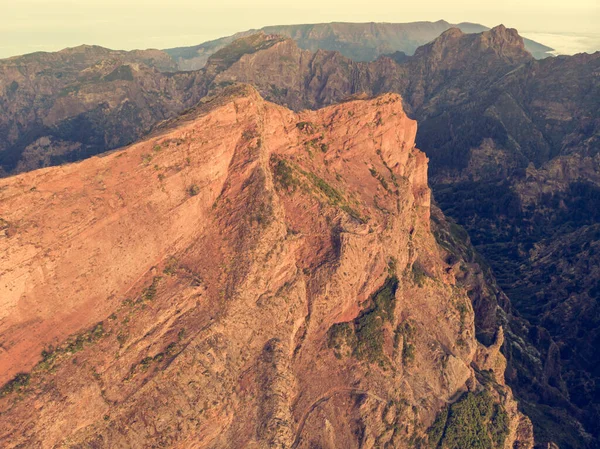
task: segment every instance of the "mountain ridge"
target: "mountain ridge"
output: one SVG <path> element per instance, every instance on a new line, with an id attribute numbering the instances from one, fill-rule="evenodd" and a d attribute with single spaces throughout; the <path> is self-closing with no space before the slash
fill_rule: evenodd
<path id="1" fill-rule="evenodd" d="M 22 337 L 0 355 L 3 373 L 33 365 L 33 359 L 17 368 L 6 363 L 24 341 L 43 349 L 40 362 L 27 374 L 19 374 L 0 392 L 0 439 L 6 446 L 143 447 L 153 443 L 176 447 L 266 447 L 307 448 L 321 443 L 327 447 L 360 447 L 366 438 L 375 445 L 399 445 L 471 438 L 452 418 L 427 432 L 439 411 L 459 398 L 452 413 L 474 404 L 485 409 L 478 437 L 499 449 L 518 441 L 525 448 L 532 448 L 531 424 L 519 409 L 503 379 L 502 331 L 490 349 L 476 342 L 472 307 L 464 289 L 457 286 L 430 229 L 430 195 L 427 183 L 427 157 L 414 146 L 417 125 L 405 115 L 399 95 L 389 94 L 298 114 L 262 99 L 253 88 L 232 86 L 148 138 L 125 149 L 63 167 L 47 168 L 0 180 L 0 202 L 7 207 L 11 232 L 0 240 L 0 265 L 9 272 L 11 286 L 1 296 L 18 306 L 20 313 L 9 312 L 9 319 L 22 320 Z M 64 318 L 41 334 L 34 330 L 57 315 L 43 313 L 40 307 L 79 317 L 75 336 L 58 336 L 72 321 Z M 69 210 L 87 222 L 80 233 L 82 222 L 48 218 L 49 209 L 57 218 Z M 14 335 L 4 318 L 0 335 Z M 47 248 L 31 258 L 30 247 Z"/>
<path id="2" fill-rule="evenodd" d="M 286 36 L 295 40 L 301 48 L 315 52 L 319 49 L 340 51 L 343 55 L 358 62 L 374 61 L 379 56 L 400 51 L 412 55 L 417 48 L 434 39 L 449 28 L 455 27 L 462 28 L 468 33 L 479 33 L 491 29 L 482 25 L 465 22 L 453 25 L 441 19 L 436 22 L 380 23 L 373 22 L 361 23 L 339 22 L 316 24 L 272 26 L 254 30 L 250 30 L 194 46 L 174 48 L 163 50 L 174 58 L 180 70 L 196 70 L 202 68 L 212 53 L 235 40 L 262 31 L 268 34 L 277 34 Z M 527 49 L 538 59 L 550 56 L 551 48 L 525 38 Z"/>

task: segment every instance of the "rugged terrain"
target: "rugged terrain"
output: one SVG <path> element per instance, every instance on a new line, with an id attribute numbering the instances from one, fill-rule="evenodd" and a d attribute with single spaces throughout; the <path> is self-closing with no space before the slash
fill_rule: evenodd
<path id="1" fill-rule="evenodd" d="M 457 226 L 434 213 L 433 230 L 439 243 L 448 251 L 444 261 L 453 268 L 458 284 L 467 291 L 475 311 L 475 331 L 479 342 L 492 346 L 502 324 L 505 337 L 503 352 L 508 358 L 507 379 L 534 423 L 539 442 L 555 441 L 562 447 L 586 447 L 589 438 L 576 420 L 584 422 L 586 431 L 598 436 L 598 356 L 594 350 L 597 337 L 597 213 L 599 209 L 598 140 L 600 123 L 598 113 L 600 53 L 534 61 L 516 31 L 500 27 L 472 36 L 451 28 L 433 42 L 418 49 L 412 57 L 397 54 L 367 63 L 355 62 L 336 52 L 302 50 L 293 40 L 266 34 L 251 35 L 215 52 L 202 71 L 168 76 L 148 67 L 143 87 L 156 77 L 172 89 L 169 112 L 149 118 L 143 129 L 107 129 L 107 142 L 96 145 L 90 155 L 134 140 L 163 118 L 170 117 L 216 88 L 240 81 L 252 83 L 264 97 L 295 110 L 314 109 L 354 98 L 368 97 L 391 91 L 403 94 L 405 111 L 420 124 L 415 142 L 430 158 L 430 180 L 438 206 L 467 229 L 469 237 Z M 103 132 L 106 117 L 121 123 L 119 102 L 107 102 L 102 115 L 87 116 L 86 126 L 71 127 L 67 141 L 86 142 L 92 130 Z M 22 158 L 20 171 L 87 156 L 76 152 L 64 158 Z M 97 105 L 120 85 L 135 86 L 136 80 L 112 80 L 95 100 Z M 37 98 L 38 115 L 44 115 L 59 97 Z M 0 232 L 10 236 L 14 228 L 6 221 L 1 221 Z M 19 139 L 29 139 L 33 131 L 15 127 Z M 309 145 L 310 154 L 319 154 L 322 143 L 318 139 Z M 79 102 L 95 98 L 79 93 L 80 86 L 71 95 Z M 70 111 L 58 118 L 54 129 L 69 121 Z M 40 156 L 52 151 L 50 147 L 36 147 Z M 162 98 L 144 87 L 142 95 Z M 384 117 L 376 119 L 377 126 L 388 126 Z M 119 99 L 131 104 L 129 92 Z M 8 90 L 3 99 L 14 104 Z M 96 89 L 97 80 L 83 89 Z M 483 256 L 473 251 L 471 240 Z M 140 102 L 138 112 L 148 107 Z M 75 86 L 82 85 L 78 74 Z"/>
<path id="2" fill-rule="evenodd" d="M 600 123 L 598 115 L 600 52 L 534 61 L 515 30 L 499 27 L 478 35 L 467 35 L 454 28 L 416 51 L 414 56 L 400 61 L 385 57 L 371 63 L 356 63 L 335 52 L 320 51 L 314 54 L 298 48 L 292 40 L 280 42 L 267 50 L 246 55 L 214 79 L 221 83 L 244 81 L 254 84 L 267 98 L 295 109 L 314 108 L 338 102 L 353 95 L 374 95 L 391 90 L 403 94 L 407 111 L 420 122 L 417 143 L 431 159 L 430 181 L 441 209 L 467 228 L 473 242 L 486 259 L 519 312 L 534 324 L 548 327 L 526 332 L 548 354 L 551 365 L 563 364 L 563 373 L 543 387 L 526 388 L 522 393 L 550 406 L 566 406 L 569 414 L 582 418 L 590 432 L 598 434 L 597 356 L 589 345 L 598 333 L 594 253 L 598 240 L 595 228 L 599 203 L 598 170 Z M 549 431 L 556 427 L 556 418 L 536 420 Z M 584 443 L 568 438 L 563 443 L 575 448 Z"/>
<path id="3" fill-rule="evenodd" d="M 385 54 L 401 53 L 412 55 L 417 48 L 433 40 L 450 28 L 458 28 L 467 33 L 480 33 L 490 29 L 482 25 L 470 23 L 451 24 L 443 20 L 433 22 L 387 23 L 331 23 L 275 26 L 268 26 L 258 30 L 251 30 L 190 47 L 182 47 L 164 50 L 176 61 L 179 70 L 195 70 L 203 68 L 211 55 L 238 39 L 261 32 L 289 37 L 295 41 L 300 48 L 314 52 L 318 50 L 338 51 L 343 55 L 356 61 L 372 61 Z M 551 48 L 525 38 L 526 49 L 539 59 L 549 57 Z"/>
<path id="4" fill-rule="evenodd" d="M 173 117 L 186 108 L 196 104 L 203 94 L 195 74 L 170 74 L 161 72 L 175 69 L 173 62 L 166 53 L 156 50 L 123 52 L 92 46 L 83 46 L 54 53 L 40 53 L 0 60 L 0 176 L 81 159 L 133 142 L 159 121 Z"/>
<path id="5" fill-rule="evenodd" d="M 427 82 L 422 73 L 410 73 L 391 61 L 404 62 L 407 56 L 398 53 L 368 66 L 358 65 L 336 53 L 299 51 L 296 42 L 274 34 L 265 33 L 250 35 L 214 49 L 200 71 L 171 73 L 177 66 L 167 53 L 156 50 L 126 52 L 109 50 L 101 47 L 83 46 L 54 53 L 39 53 L 0 60 L 0 172 L 0 176 L 78 160 L 134 142 L 149 131 L 157 123 L 175 116 L 193 105 L 221 80 L 240 77 L 240 65 L 235 63 L 245 55 L 257 54 L 260 64 L 266 64 L 270 73 L 261 89 L 262 93 L 293 108 L 314 107 L 333 103 L 353 92 L 372 91 L 376 93 L 390 91 L 403 92 L 410 76 L 418 83 Z M 306 80 L 310 85 L 302 87 L 303 78 L 319 76 L 322 71 L 339 69 L 339 63 L 349 72 L 341 75 L 349 80 L 343 86 L 334 86 L 335 78 Z M 279 80 L 277 54 L 283 58 L 284 72 L 299 70 L 293 77 L 289 74 Z M 391 39 L 392 30 L 373 32 L 381 42 Z M 263 52 L 281 41 L 276 54 Z M 361 28 L 351 27 L 357 43 Z M 258 78 L 263 67 L 252 67 Z M 430 32 L 432 39 L 442 31 L 437 29 Z M 296 69 L 289 58 L 302 63 Z M 360 83 L 352 83 L 354 77 L 361 79 Z M 249 81 L 252 74 L 241 75 Z M 312 43 L 309 48 L 322 48 Z M 308 88 L 309 92 L 296 92 Z"/>
<path id="6" fill-rule="evenodd" d="M 0 180 L 0 203 L 6 230 L 0 239 L 1 339 L 0 370 L 4 384 L 0 394 L 0 439 L 3 447 L 271 447 L 276 448 L 401 447 L 468 447 L 476 441 L 495 448 L 532 447 L 531 424 L 520 412 L 504 379 L 505 360 L 499 351 L 505 335 L 500 327 L 488 348 L 477 341 L 472 304 L 448 260 L 450 252 L 437 242 L 430 225 L 430 193 L 427 183 L 427 157 L 415 147 L 416 123 L 405 115 L 400 96 L 391 94 L 298 114 L 265 101 L 250 87 L 231 87 L 129 148 L 74 164 L 35 171 Z M 436 211 L 439 229 L 451 225 Z"/>

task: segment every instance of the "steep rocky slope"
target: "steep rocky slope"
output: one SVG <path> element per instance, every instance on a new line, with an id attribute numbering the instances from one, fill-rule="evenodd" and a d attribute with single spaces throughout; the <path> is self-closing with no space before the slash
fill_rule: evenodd
<path id="1" fill-rule="evenodd" d="M 251 30 L 201 44 L 196 46 L 175 48 L 164 50 L 176 60 L 179 70 L 198 70 L 204 66 L 212 54 L 236 40 L 262 31 L 267 34 L 275 34 L 288 37 L 294 40 L 300 48 L 314 52 L 318 50 L 338 51 L 345 56 L 356 61 L 372 61 L 383 55 L 399 52 L 412 55 L 418 47 L 432 41 L 445 31 L 455 27 L 466 33 L 480 33 L 490 29 L 482 25 L 470 23 L 451 24 L 443 20 L 435 22 L 385 23 L 332 23 L 276 26 L 268 26 L 258 30 Z M 526 49 L 539 59 L 549 57 L 551 48 L 525 38 Z"/>
<path id="2" fill-rule="evenodd" d="M 490 347 L 477 343 L 472 304 L 430 229 L 430 193 L 427 184 L 427 157 L 415 147 L 416 124 L 405 115 L 399 95 L 389 95 L 298 114 L 265 101 L 250 87 L 234 87 L 204 103 L 143 141 L 109 155 L 66 166 L 34 171 L 0 181 L 0 203 L 6 230 L 0 241 L 1 352 L 0 370 L 4 384 L 0 394 L 0 438 L 3 447 L 232 447 L 323 448 L 422 447 L 469 447 L 477 441 L 493 448 L 532 447 L 531 424 L 520 412 L 504 380 L 503 333 L 499 328 Z"/>
<path id="3" fill-rule="evenodd" d="M 395 91 L 403 94 L 408 112 L 421 123 L 416 143 L 431 157 L 431 182 L 440 207 L 466 227 L 474 243 L 492 267 L 516 308 L 535 325 L 548 325 L 549 335 L 543 329 L 524 332 L 546 352 L 550 365 L 564 364 L 564 373 L 553 380 L 545 379 L 546 387 L 527 388 L 528 393 L 550 405 L 568 404 L 568 413 L 584 420 L 589 431 L 598 434 L 597 354 L 579 349 L 588 346 L 597 331 L 595 312 L 596 293 L 593 260 L 597 237 L 591 226 L 597 223 L 598 197 L 598 140 L 600 123 L 598 115 L 600 53 L 533 61 L 516 32 L 500 27 L 479 35 L 466 35 L 454 28 L 400 63 L 385 57 L 369 64 L 352 62 L 338 53 L 320 51 L 314 54 L 300 49 L 291 41 L 280 42 L 269 50 L 245 56 L 215 78 L 217 82 L 249 81 L 269 99 L 296 109 L 320 107 L 356 95 Z M 539 420 L 551 432 L 557 421 Z M 569 447 L 578 447 L 578 441 L 568 441 Z M 565 307 L 568 311 L 568 321 L 564 321 Z"/>

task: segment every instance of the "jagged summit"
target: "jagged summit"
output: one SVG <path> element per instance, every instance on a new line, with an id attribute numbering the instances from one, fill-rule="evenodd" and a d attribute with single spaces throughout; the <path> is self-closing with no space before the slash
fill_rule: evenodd
<path id="1" fill-rule="evenodd" d="M 489 50 L 495 54 L 511 63 L 518 61 L 524 61 L 533 60 L 532 56 L 525 48 L 523 39 L 518 33 L 516 29 L 508 29 L 503 25 L 499 25 L 490 30 L 475 34 L 467 34 L 463 32 L 458 28 L 450 28 L 430 43 L 417 49 L 415 53 L 415 58 L 419 58 L 431 53 L 437 55 L 443 52 L 451 51 L 456 59 L 460 59 L 479 58 L 482 50 Z"/>

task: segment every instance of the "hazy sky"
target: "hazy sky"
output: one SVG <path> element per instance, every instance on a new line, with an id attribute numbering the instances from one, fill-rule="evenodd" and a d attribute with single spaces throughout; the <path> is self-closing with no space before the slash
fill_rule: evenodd
<path id="1" fill-rule="evenodd" d="M 397 0 L 296 0 L 292 1 L 282 0 L 171 0 L 167 1 L 149 0 L 0 0 L 0 57 L 4 57 L 42 50 L 52 51 L 82 44 L 95 44 L 117 49 L 150 48 L 164 48 L 196 44 L 236 32 L 267 25 L 340 21 L 367 22 L 373 21 L 402 22 L 445 19 L 450 22 L 470 21 L 492 26 L 502 23 L 524 32 L 548 33 L 567 32 L 597 33 L 600 21 L 600 0 L 506 0 L 500 1 L 478 0 L 420 0 L 404 2 Z"/>

